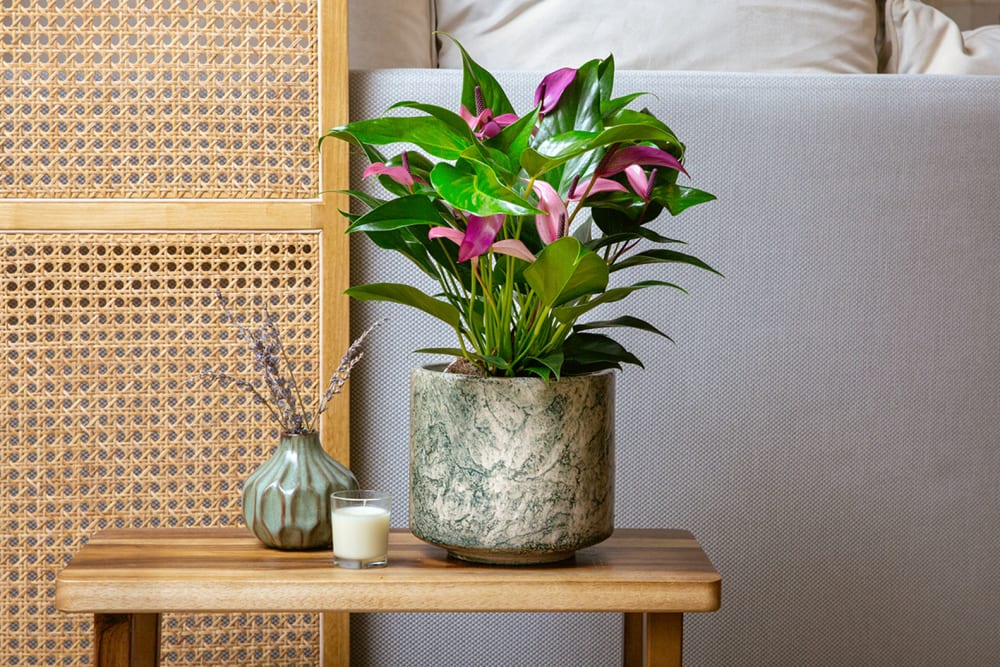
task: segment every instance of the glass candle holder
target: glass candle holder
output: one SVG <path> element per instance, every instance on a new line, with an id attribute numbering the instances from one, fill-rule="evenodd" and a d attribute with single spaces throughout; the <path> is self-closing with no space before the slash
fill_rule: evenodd
<path id="1" fill-rule="evenodd" d="M 363 569 L 387 566 L 388 537 L 390 521 L 391 495 L 385 492 L 372 490 L 344 490 L 331 494 L 331 506 L 333 554 L 336 566 L 353 569 Z"/>

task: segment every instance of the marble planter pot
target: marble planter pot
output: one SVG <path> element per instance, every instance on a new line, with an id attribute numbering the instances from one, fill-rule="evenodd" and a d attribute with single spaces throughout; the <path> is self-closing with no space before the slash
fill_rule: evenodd
<path id="1" fill-rule="evenodd" d="M 420 539 L 447 549 L 451 555 L 465 560 L 496 564 L 525 564 L 551 562 L 569 558 L 578 549 L 598 543 L 610 536 L 613 529 L 614 455 L 614 371 L 607 371 L 579 377 L 566 377 L 548 384 L 537 378 L 484 378 L 442 373 L 439 366 L 416 368 L 411 374 L 410 485 L 410 529 Z"/>
<path id="2" fill-rule="evenodd" d="M 316 432 L 297 435 L 283 435 L 274 454 L 248 477 L 243 489 L 243 512 L 246 523 L 259 540 L 269 547 L 287 550 L 304 550 L 331 547 L 332 541 L 330 495 L 336 491 L 359 488 L 353 472 L 326 454 Z"/>

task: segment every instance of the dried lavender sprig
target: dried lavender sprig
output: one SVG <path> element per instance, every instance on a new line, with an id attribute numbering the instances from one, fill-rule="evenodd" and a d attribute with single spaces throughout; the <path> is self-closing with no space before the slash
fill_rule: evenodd
<path id="1" fill-rule="evenodd" d="M 261 325 L 255 329 L 251 329 L 242 323 L 228 307 L 228 301 L 217 288 L 216 294 L 224 314 L 229 321 L 236 326 L 238 337 L 249 343 L 254 361 L 254 368 L 262 373 L 264 384 L 271 397 L 271 402 L 257 393 L 257 399 L 268 405 L 282 429 L 286 431 L 301 426 L 302 418 L 297 412 L 296 397 L 289 388 L 289 382 L 281 376 L 280 365 L 285 353 L 281 343 L 279 331 L 274 323 L 275 317 L 267 309 L 266 300 L 264 304 L 264 314 Z M 291 386 L 297 389 L 289 364 Z M 306 408 L 299 399 L 299 404 Z"/>
<path id="2" fill-rule="evenodd" d="M 336 395 L 342 392 L 342 388 L 347 382 L 354 367 L 364 357 L 364 351 L 362 347 L 363 342 L 368 335 L 385 321 L 384 319 L 374 323 L 359 336 L 350 346 L 342 357 L 340 364 L 332 376 L 327 386 L 321 395 L 320 401 L 315 414 L 316 419 L 326 410 L 328 402 Z"/>
<path id="3" fill-rule="evenodd" d="M 276 323 L 277 316 L 270 313 L 264 302 L 264 315 L 260 327 L 252 329 L 243 324 L 228 307 L 228 303 L 220 290 L 216 291 L 224 316 L 237 328 L 237 337 L 248 342 L 254 359 L 254 369 L 262 373 L 263 381 L 271 400 L 261 393 L 253 383 L 227 373 L 206 369 L 201 375 L 210 381 L 234 382 L 238 388 L 250 391 L 254 395 L 255 402 L 264 404 L 284 433 L 294 434 L 312 431 L 320 414 L 325 411 L 328 401 L 335 395 L 341 392 L 348 379 L 353 368 L 363 356 L 362 342 L 383 320 L 375 323 L 352 343 L 320 398 L 316 411 L 312 414 L 295 378 L 295 370 L 281 341 L 280 331 Z M 282 362 L 287 369 L 288 378 L 283 377 L 281 373 Z"/>
<path id="4" fill-rule="evenodd" d="M 308 409 L 308 405 L 302 394 L 299 386 L 295 379 L 295 371 L 281 341 L 280 333 L 276 324 L 276 315 L 272 316 L 267 309 L 266 301 L 264 307 L 265 317 L 268 328 L 272 335 L 277 351 L 276 358 L 283 360 L 288 372 L 287 385 L 282 377 L 282 388 L 286 391 L 289 402 L 289 420 L 292 428 L 302 428 L 306 420 L 304 416 Z M 294 409 L 297 401 L 300 410 Z"/>
<path id="5" fill-rule="evenodd" d="M 283 425 L 279 414 L 271 404 L 256 388 L 252 383 L 242 378 L 239 378 L 227 373 L 216 371 L 210 368 L 204 368 L 200 375 L 209 383 L 217 380 L 224 388 L 227 383 L 234 383 L 240 389 L 249 391 L 253 396 L 256 403 L 265 405 L 268 409 L 274 419 Z"/>

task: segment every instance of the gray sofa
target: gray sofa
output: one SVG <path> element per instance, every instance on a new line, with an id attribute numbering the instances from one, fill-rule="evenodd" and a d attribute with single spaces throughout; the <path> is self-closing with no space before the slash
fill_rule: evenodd
<path id="1" fill-rule="evenodd" d="M 830 665 L 983 666 L 1000 664 L 1000 109 L 1000 77 L 859 76 L 619 72 L 617 92 L 650 91 L 644 102 L 687 143 L 692 184 L 717 194 L 718 200 L 663 223 L 727 277 L 676 270 L 667 277 L 689 288 L 690 296 L 648 289 L 623 304 L 673 335 L 675 346 L 638 333 L 626 343 L 647 365 L 621 373 L 618 384 L 616 524 L 623 527 L 681 527 L 694 531 L 723 575 L 723 609 L 686 619 L 686 664 L 696 667 Z M 621 619 L 613 615 L 534 615 L 440 616 L 403 614 L 358 618 L 353 637 L 357 665 L 605 666 L 619 661 Z M 411 366 L 432 360 L 410 350 L 451 340 L 433 322 L 402 307 L 355 303 L 352 321 L 357 333 L 380 315 L 391 318 L 368 345 L 368 356 L 352 380 L 352 465 L 363 485 L 388 488 L 396 495 L 394 524 L 406 526 L 408 373 Z M 352 118 L 372 117 L 397 100 L 410 99 L 457 107 L 461 73 L 429 70 L 387 70 L 352 74 Z M 416 277 L 409 266 L 357 237 L 352 242 L 352 282 Z M 538 75 L 508 72 L 500 76 L 517 107 L 528 107 Z"/>

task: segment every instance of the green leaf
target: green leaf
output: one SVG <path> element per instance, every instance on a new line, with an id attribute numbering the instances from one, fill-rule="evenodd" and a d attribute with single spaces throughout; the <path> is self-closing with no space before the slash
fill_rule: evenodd
<path id="1" fill-rule="evenodd" d="M 463 62 L 463 86 L 461 100 L 462 105 L 472 112 L 476 112 L 475 90 L 476 86 L 480 88 L 485 106 L 491 109 L 496 116 L 508 113 L 514 113 L 514 109 L 503 89 L 490 72 L 483 68 L 471 58 L 463 46 L 453 37 L 446 32 L 438 31 L 434 34 L 443 35 L 452 41 L 460 51 Z"/>
<path id="2" fill-rule="evenodd" d="M 437 119 L 443 123 L 457 135 L 465 136 L 470 143 L 474 143 L 475 139 L 471 129 L 463 118 L 458 114 L 452 111 L 436 105 L 429 104 L 412 101 L 402 101 L 392 105 L 389 109 L 402 108 L 409 108 L 421 111 Z"/>
<path id="3" fill-rule="evenodd" d="M 659 335 L 671 341 L 670 337 L 651 324 L 638 318 L 630 316 L 623 316 L 611 320 L 595 321 L 574 325 L 574 332 L 578 332 L 603 328 L 616 328 L 620 327 L 633 328 Z"/>
<path id="4" fill-rule="evenodd" d="M 566 339 L 563 345 L 565 359 L 563 370 L 564 374 L 577 374 L 613 368 L 621 369 L 621 363 L 627 363 L 643 367 L 639 359 L 614 340 L 601 334 L 581 333 L 574 333 Z"/>
<path id="5" fill-rule="evenodd" d="M 536 261 L 525 269 L 524 276 L 529 285 L 538 295 L 543 305 L 548 308 L 558 306 L 586 295 L 600 292 L 607 287 L 609 273 L 607 264 L 595 253 L 586 248 L 574 237 L 564 237 L 545 247 L 538 255 Z"/>
<path id="6" fill-rule="evenodd" d="M 508 164 L 513 165 L 520 165 L 521 156 L 528 147 L 533 137 L 535 128 L 538 118 L 538 110 L 534 109 L 531 113 L 527 114 L 514 123 L 506 127 L 498 134 L 486 142 L 486 146 L 490 149 L 494 149 L 507 156 Z"/>
<path id="7" fill-rule="evenodd" d="M 359 218 L 347 228 L 347 232 L 378 232 L 396 230 L 402 228 L 419 225 L 439 225 L 445 222 L 437 208 L 425 195 L 411 195 L 389 201 L 373 209 Z"/>
<path id="8" fill-rule="evenodd" d="M 612 272 L 633 266 L 658 263 L 677 263 L 691 265 L 711 272 L 721 276 L 723 275 L 701 260 L 691 255 L 667 249 L 653 249 L 638 253 L 616 263 L 609 268 Z"/>
<path id="9" fill-rule="evenodd" d="M 431 348 L 422 348 L 413 351 L 417 353 L 436 354 L 457 357 L 465 357 L 467 353 L 459 348 L 433 347 Z"/>
<path id="10" fill-rule="evenodd" d="M 521 165 L 530 177 L 536 177 L 547 173 L 586 152 L 592 149 L 591 145 L 597 133 L 572 130 L 561 134 L 553 136 L 537 143 L 523 152 L 520 161 Z"/>
<path id="11" fill-rule="evenodd" d="M 636 99 L 650 93 L 641 92 L 637 92 L 614 99 L 610 99 L 606 101 L 602 100 L 601 107 L 602 116 L 606 119 L 621 110 Z"/>
<path id="12" fill-rule="evenodd" d="M 651 198 L 664 206 L 672 215 L 676 216 L 684 210 L 693 206 L 708 202 L 716 199 L 715 195 L 698 189 L 672 184 L 654 187 Z"/>
<path id="13" fill-rule="evenodd" d="M 680 240 L 669 238 L 661 235 L 656 232 L 645 227 L 640 226 L 624 232 L 609 234 L 593 239 L 586 244 L 589 248 L 596 251 L 601 248 L 619 243 L 623 243 L 639 239 L 644 239 L 655 243 L 672 244 L 685 244 L 685 242 Z"/>
<path id="14" fill-rule="evenodd" d="M 646 110 L 638 111 L 623 108 L 607 118 L 605 123 L 608 127 L 624 125 L 643 125 L 655 128 L 660 132 L 664 142 L 680 150 L 670 151 L 679 159 L 683 159 L 684 153 L 684 146 L 677 138 L 675 134 L 667 125 Z"/>
<path id="15" fill-rule="evenodd" d="M 614 58 L 612 53 L 605 59 L 600 61 L 597 66 L 599 99 L 601 108 L 609 100 L 613 91 L 615 70 Z"/>
<path id="16" fill-rule="evenodd" d="M 557 320 L 563 323 L 576 321 L 583 314 L 603 304 L 619 301 L 627 297 L 637 290 L 657 286 L 669 287 L 687 293 L 684 289 L 675 284 L 662 281 L 650 280 L 637 283 L 630 286 L 619 287 L 610 289 L 583 303 L 560 307 L 553 310 L 553 314 Z"/>
<path id="17" fill-rule="evenodd" d="M 465 149 L 474 143 L 469 133 L 456 131 L 446 122 L 432 116 L 414 116 L 410 117 L 386 117 L 357 121 L 330 131 L 327 135 L 342 138 L 348 134 L 362 143 L 380 145 L 400 143 L 412 143 L 434 156 L 444 159 L 457 159 Z"/>
<path id="18" fill-rule="evenodd" d="M 460 324 L 460 311 L 450 303 L 433 298 L 414 287 L 407 285 L 392 283 L 374 283 L 349 288 L 345 294 L 360 301 L 382 301 L 399 303 L 419 309 L 446 323 L 454 328 L 458 329 Z"/>
<path id="19" fill-rule="evenodd" d="M 616 197 L 612 199 L 608 199 L 593 203 L 590 211 L 593 221 L 605 236 L 621 234 L 638 233 L 644 223 L 656 219 L 662 211 L 662 206 L 656 202 L 652 202 L 648 205 L 639 198 L 633 198 L 630 203 L 624 198 L 620 199 Z M 616 196 L 623 193 L 614 192 L 610 194 Z"/>
<path id="20" fill-rule="evenodd" d="M 509 188 L 502 184 L 494 172 L 483 165 L 460 159 L 455 165 L 440 163 L 431 171 L 431 182 L 443 199 L 456 208 L 481 216 L 497 214 L 530 215 L 541 213 L 529 202 Z"/>
<path id="21" fill-rule="evenodd" d="M 363 143 L 347 131 L 343 125 L 332 129 L 325 133 L 319 138 L 317 148 L 321 150 L 324 140 L 330 138 L 338 139 L 346 142 L 362 150 L 370 163 L 377 162 L 384 162 L 385 160 L 381 153 L 377 149 L 370 145 Z"/>
<path id="22" fill-rule="evenodd" d="M 681 146 L 675 136 L 661 124 L 650 122 L 633 122 L 633 123 L 613 125 L 600 132 L 591 142 L 591 148 L 607 146 L 617 143 L 630 143 L 651 142 L 662 143 L 679 147 Z M 656 121 L 651 116 L 650 120 Z"/>
<path id="23" fill-rule="evenodd" d="M 439 354 L 463 358 L 480 362 L 486 366 L 491 366 L 503 370 L 509 369 L 511 365 L 509 361 L 493 355 L 481 355 L 469 350 L 464 351 L 458 348 L 422 348 L 414 351 L 418 353 Z"/>
<path id="24" fill-rule="evenodd" d="M 553 375 L 557 381 L 560 377 L 564 356 L 562 350 L 558 350 L 543 357 L 531 357 L 526 360 L 525 369 L 532 372 L 546 380 Z M 537 362 L 533 364 L 530 362 Z"/>
<path id="25" fill-rule="evenodd" d="M 379 199 L 361 191 L 355 190 L 334 190 L 334 192 L 345 194 L 357 200 L 370 209 L 374 209 L 386 203 L 386 200 Z M 342 211 L 346 218 L 348 214 Z M 356 218 L 361 216 L 353 216 Z"/>
<path id="26" fill-rule="evenodd" d="M 542 142 L 551 137 L 573 131 L 596 132 L 601 130 L 603 126 L 600 111 L 601 94 L 598 74 L 599 60 L 591 60 L 579 67 L 574 79 L 561 95 L 560 100 L 554 109 L 545 116 L 539 125 L 536 140 Z"/>

